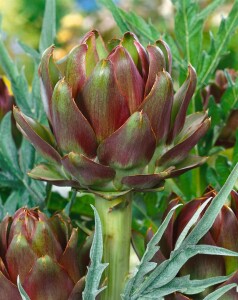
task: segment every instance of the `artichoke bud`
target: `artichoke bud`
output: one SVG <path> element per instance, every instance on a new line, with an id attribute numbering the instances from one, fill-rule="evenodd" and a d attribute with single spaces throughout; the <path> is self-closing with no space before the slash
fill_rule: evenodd
<path id="1" fill-rule="evenodd" d="M 6 216 L 0 224 L 0 282 L 1 296 L 4 299 L 21 299 L 17 286 L 17 276 L 19 275 L 22 286 L 32 300 L 43 299 L 74 299 L 75 295 L 82 292 L 82 275 L 80 272 L 80 266 L 78 252 L 78 234 L 77 230 L 73 228 L 68 217 L 61 214 L 57 214 L 49 218 L 37 208 L 30 209 L 26 208 L 20 208 L 12 217 Z"/>
<path id="2" fill-rule="evenodd" d="M 39 69 L 39 74 L 41 81 L 42 98 L 49 123 L 47 137 L 41 133 L 44 126 L 32 122 L 19 110 L 15 107 L 14 114 L 19 128 L 35 147 L 50 163 L 36 166 L 28 175 L 33 178 L 50 182 L 60 186 L 71 186 L 78 189 L 93 192 L 121 194 L 133 190 L 155 190 L 162 185 L 166 178 L 177 176 L 204 163 L 206 158 L 189 154 L 192 149 L 205 134 L 209 127 L 210 121 L 206 113 L 197 113 L 187 116 L 187 109 L 195 90 L 196 84 L 196 73 L 193 67 L 189 64 L 187 78 L 180 88 L 174 93 L 173 81 L 171 77 L 172 63 L 172 56 L 169 46 L 162 39 L 144 48 L 135 35 L 130 32 L 125 33 L 121 40 L 113 40 L 110 44 L 108 50 L 99 32 L 93 30 L 85 35 L 77 46 L 63 59 L 65 68 L 59 68 L 53 57 L 54 47 L 48 48 L 43 54 Z"/>

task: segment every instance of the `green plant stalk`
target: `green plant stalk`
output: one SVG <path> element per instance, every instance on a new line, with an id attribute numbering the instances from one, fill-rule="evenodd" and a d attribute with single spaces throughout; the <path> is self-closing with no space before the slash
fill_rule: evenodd
<path id="1" fill-rule="evenodd" d="M 121 299 L 120 295 L 124 288 L 126 278 L 129 272 L 130 245 L 131 233 L 131 214 L 132 193 L 119 197 L 111 201 L 105 199 L 97 196 L 95 202 L 95 206 L 100 217 L 102 225 L 103 239 L 103 262 L 109 264 L 104 273 L 104 280 L 107 279 L 105 284 L 107 287 L 100 296 L 100 300 L 119 300 Z"/>

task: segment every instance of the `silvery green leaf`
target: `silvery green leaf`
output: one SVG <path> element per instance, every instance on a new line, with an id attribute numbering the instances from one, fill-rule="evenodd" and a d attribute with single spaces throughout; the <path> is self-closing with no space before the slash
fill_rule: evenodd
<path id="1" fill-rule="evenodd" d="M 175 277 L 181 268 L 188 260 L 190 258 L 198 254 L 233 256 L 238 256 L 238 253 L 223 248 L 206 245 L 195 245 L 207 232 L 211 227 L 221 208 L 225 203 L 229 194 L 237 180 L 238 174 L 238 163 L 231 173 L 226 182 L 218 194 L 213 200 L 202 217 L 185 239 L 182 237 L 177 249 L 171 252 L 170 258 L 163 262 L 152 271 L 145 278 L 145 271 L 143 268 L 139 271 L 142 275 L 136 273 L 137 277 L 142 278 L 138 284 L 131 284 L 127 285 L 124 294 L 124 299 L 136 300 L 139 299 L 145 299 L 144 296 L 148 295 L 160 297 L 163 295 L 159 292 L 174 281 L 178 280 Z M 198 292 L 205 287 L 197 286 L 196 288 Z M 197 216 L 196 215 L 190 225 L 196 220 Z M 216 278 L 213 280 L 221 280 Z M 177 290 L 181 292 L 181 289 Z"/>
<path id="2" fill-rule="evenodd" d="M 27 179 L 29 179 L 26 173 L 30 171 L 33 168 L 35 159 L 35 148 L 31 145 L 29 141 L 23 138 L 19 153 L 19 163 L 22 171 Z"/>
<path id="3" fill-rule="evenodd" d="M 18 154 L 16 146 L 14 141 L 12 137 L 11 130 L 12 123 L 11 120 L 11 112 L 8 112 L 4 117 L 1 122 L 0 127 L 0 137 L 1 135 L 0 144 L 0 157 L 1 159 L 4 163 L 5 167 L 4 169 L 14 174 L 14 176 L 18 178 L 22 176 L 22 172 L 21 172 L 18 160 Z"/>
<path id="4" fill-rule="evenodd" d="M 148 244 L 146 250 L 136 271 L 132 278 L 129 279 L 125 288 L 123 295 L 122 294 L 123 299 L 130 299 L 130 297 L 133 293 L 135 287 L 140 286 L 140 285 L 144 280 L 146 275 L 150 272 L 155 268 L 157 264 L 153 262 L 150 262 L 150 261 L 158 250 L 159 250 L 158 244 L 162 237 L 174 213 L 174 212 L 181 204 L 172 208 L 159 228 Z"/>
<path id="5" fill-rule="evenodd" d="M 101 263 L 103 254 L 103 246 L 102 227 L 100 219 L 95 207 L 92 206 L 93 210 L 94 210 L 95 220 L 95 231 L 93 241 L 90 252 L 90 257 L 91 261 L 85 281 L 85 288 L 82 295 L 83 296 L 83 300 L 94 300 L 99 293 L 107 287 L 105 286 L 98 290 L 102 274 L 105 269 L 108 265 L 107 263 Z"/>
<path id="6" fill-rule="evenodd" d="M 215 255 L 238 256 L 237 252 L 232 251 L 219 247 L 212 246 L 206 245 L 190 245 L 185 248 L 179 249 L 171 253 L 171 257 L 167 260 L 162 263 L 148 276 L 146 280 L 139 288 L 142 293 L 146 293 L 154 289 L 157 289 L 169 283 L 176 276 L 183 265 L 192 257 L 198 254 Z"/>
<path id="7" fill-rule="evenodd" d="M 210 202 L 212 198 L 210 198 L 203 202 L 202 204 L 197 210 L 187 224 L 179 236 L 177 242 L 176 242 L 174 250 L 177 250 L 181 245 L 183 241 L 187 235 L 189 231 L 192 227 L 197 221 L 201 213 L 205 208 L 207 206 L 208 202 Z"/>
<path id="8" fill-rule="evenodd" d="M 20 46 L 24 51 L 24 52 L 34 59 L 34 60 L 38 65 L 40 61 L 40 54 L 33 48 L 27 45 L 21 41 L 18 41 L 18 43 Z"/>
<path id="9" fill-rule="evenodd" d="M 222 283 L 229 279 L 232 276 L 222 276 L 204 279 L 202 280 L 190 280 L 189 275 L 188 276 L 178 277 L 175 278 L 170 282 L 166 285 L 162 287 L 157 289 L 153 289 L 152 291 L 147 294 L 143 295 L 143 297 L 149 297 L 153 298 L 156 294 L 162 297 L 171 294 L 175 292 L 179 292 L 183 293 L 187 295 L 192 295 L 203 292 L 205 289 L 209 287 L 217 284 Z"/>

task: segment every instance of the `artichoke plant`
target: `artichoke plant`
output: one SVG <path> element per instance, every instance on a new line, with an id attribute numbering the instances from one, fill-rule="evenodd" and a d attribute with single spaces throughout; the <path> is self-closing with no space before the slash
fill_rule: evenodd
<path id="1" fill-rule="evenodd" d="M 77 249 L 78 233 L 76 229 L 73 229 L 69 219 L 65 216 L 61 214 L 57 214 L 50 218 L 36 208 L 33 209 L 21 208 L 11 217 L 7 215 L 0 224 L 0 287 L 1 299 L 22 300 L 17 287 L 17 280 L 18 274 L 21 283 L 24 289 L 29 296 L 31 300 L 56 300 L 81 299 L 83 281 L 81 278 L 78 253 Z"/>
<path id="2" fill-rule="evenodd" d="M 210 97 L 212 96 L 217 104 L 221 103 L 222 97 L 226 91 L 228 87 L 228 81 L 224 71 L 220 70 L 217 70 L 214 82 L 207 86 L 202 92 L 203 105 L 205 109 L 207 109 L 209 102 Z M 226 122 L 220 133 L 216 142 L 216 145 L 220 145 L 226 147 L 226 148 L 234 146 L 236 139 L 236 131 L 238 127 L 238 109 L 233 109 L 230 113 Z M 226 70 L 233 81 L 235 81 L 238 75 L 234 68 Z"/>
<path id="3" fill-rule="evenodd" d="M 109 44 L 110 52 L 106 47 L 101 37 L 97 31 L 91 31 L 84 36 L 79 44 L 62 60 L 55 62 L 53 58 L 54 45 L 44 52 L 39 69 L 43 103 L 49 122 L 50 128 L 45 127 L 22 113 L 18 108 L 14 108 L 14 115 L 20 130 L 49 162 L 35 167 L 29 174 L 32 178 L 48 181 L 54 184 L 71 186 L 96 193 L 103 192 L 128 192 L 132 190 L 148 190 L 155 189 L 160 186 L 163 179 L 176 176 L 203 163 L 205 158 L 188 154 L 208 129 L 210 122 L 206 112 L 192 114 L 186 117 L 186 112 L 196 86 L 196 73 L 192 66 L 188 66 L 188 75 L 185 81 L 175 94 L 171 76 L 172 60 L 170 49 L 164 41 L 160 40 L 144 49 L 134 34 L 127 32 L 121 40 L 114 40 Z"/>
<path id="4" fill-rule="evenodd" d="M 209 245 L 221 247 L 238 252 L 238 193 L 232 190 L 231 197 L 231 201 L 230 206 L 224 205 L 209 232 L 201 239 L 199 243 Z M 185 264 L 180 271 L 179 276 L 190 275 L 191 279 L 204 279 L 217 276 L 229 275 L 236 272 L 225 284 L 233 282 L 238 282 L 238 257 L 229 257 L 205 255 L 196 255 Z M 209 187 L 203 197 L 192 200 L 182 207 L 181 211 L 172 219 L 160 243 L 160 249 L 153 259 L 155 262 L 159 263 L 169 258 L 170 254 L 174 247 L 179 236 L 189 221 L 201 204 L 209 198 L 215 197 L 216 191 Z M 227 300 L 233 300 L 237 299 L 237 293 L 235 288 L 220 299 Z M 169 204 L 164 216 L 165 217 L 171 208 L 178 204 L 181 200 L 178 198 L 174 198 Z M 205 295 L 209 293 L 217 287 L 211 287 L 203 293 L 197 296 L 195 299 L 203 299 Z M 190 297 L 186 298 L 186 295 L 177 294 L 167 298 L 169 299 L 190 299 Z M 152 233 L 149 229 L 147 235 L 147 242 L 151 237 Z"/>
<path id="5" fill-rule="evenodd" d="M 104 274 L 107 279 L 107 288 L 102 295 L 102 299 L 119 300 L 129 268 L 130 235 L 131 231 L 131 205 L 132 191 L 136 190 L 143 191 L 159 189 L 166 178 L 173 177 L 202 164 L 206 158 L 188 154 L 209 128 L 210 121 L 206 112 L 196 113 L 185 116 L 196 86 L 196 73 L 193 67 L 189 64 L 187 78 L 175 94 L 171 76 L 172 64 L 172 56 L 168 45 L 162 39 L 149 46 L 145 49 L 133 33 L 127 32 L 121 40 L 113 39 L 106 48 L 101 35 L 95 30 L 86 34 L 78 45 L 64 58 L 57 62 L 53 59 L 54 45 L 45 50 L 40 63 L 39 72 L 43 104 L 49 121 L 49 127 L 44 126 L 25 115 L 17 108 L 14 109 L 14 115 L 21 133 L 29 140 L 48 162 L 37 166 L 29 172 L 29 176 L 61 186 L 70 186 L 79 190 L 94 193 L 98 199 L 95 204 L 101 219 L 104 238 L 104 262 L 110 263 Z"/>

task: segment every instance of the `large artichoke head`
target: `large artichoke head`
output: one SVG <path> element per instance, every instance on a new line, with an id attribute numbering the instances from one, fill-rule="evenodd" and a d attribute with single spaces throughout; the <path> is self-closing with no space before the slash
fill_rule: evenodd
<path id="1" fill-rule="evenodd" d="M 32 300 L 58 299 L 67 300 L 80 299 L 79 295 L 82 291 L 82 282 L 81 278 L 77 245 L 78 237 L 77 229 L 73 229 L 68 218 L 63 215 L 59 214 L 49 218 L 37 209 L 20 208 L 12 217 L 7 216 L 0 224 L 0 289 L 1 299 L 8 299 L 21 300 L 20 294 L 17 288 L 17 278 L 18 274 L 21 283 L 24 289 Z"/>
<path id="2" fill-rule="evenodd" d="M 91 31 L 84 36 L 79 44 L 62 60 L 55 62 L 53 58 L 54 46 L 50 47 L 44 52 L 39 69 L 44 107 L 48 117 L 50 129 L 43 126 L 26 116 L 16 108 L 14 112 L 19 128 L 23 133 L 50 163 L 37 166 L 28 174 L 35 179 L 50 181 L 55 184 L 72 186 L 91 191 L 113 192 L 118 193 L 134 190 L 150 190 L 158 188 L 165 178 L 176 176 L 203 163 L 206 158 L 190 155 L 190 151 L 207 131 L 210 121 L 205 112 L 185 116 L 187 109 L 196 87 L 196 73 L 192 66 L 188 66 L 188 74 L 185 81 L 175 94 L 171 76 L 172 60 L 170 49 L 164 41 L 160 40 L 144 49 L 134 34 L 127 32 L 121 40 L 114 40 L 106 47 L 101 37 L 97 31 Z"/>

